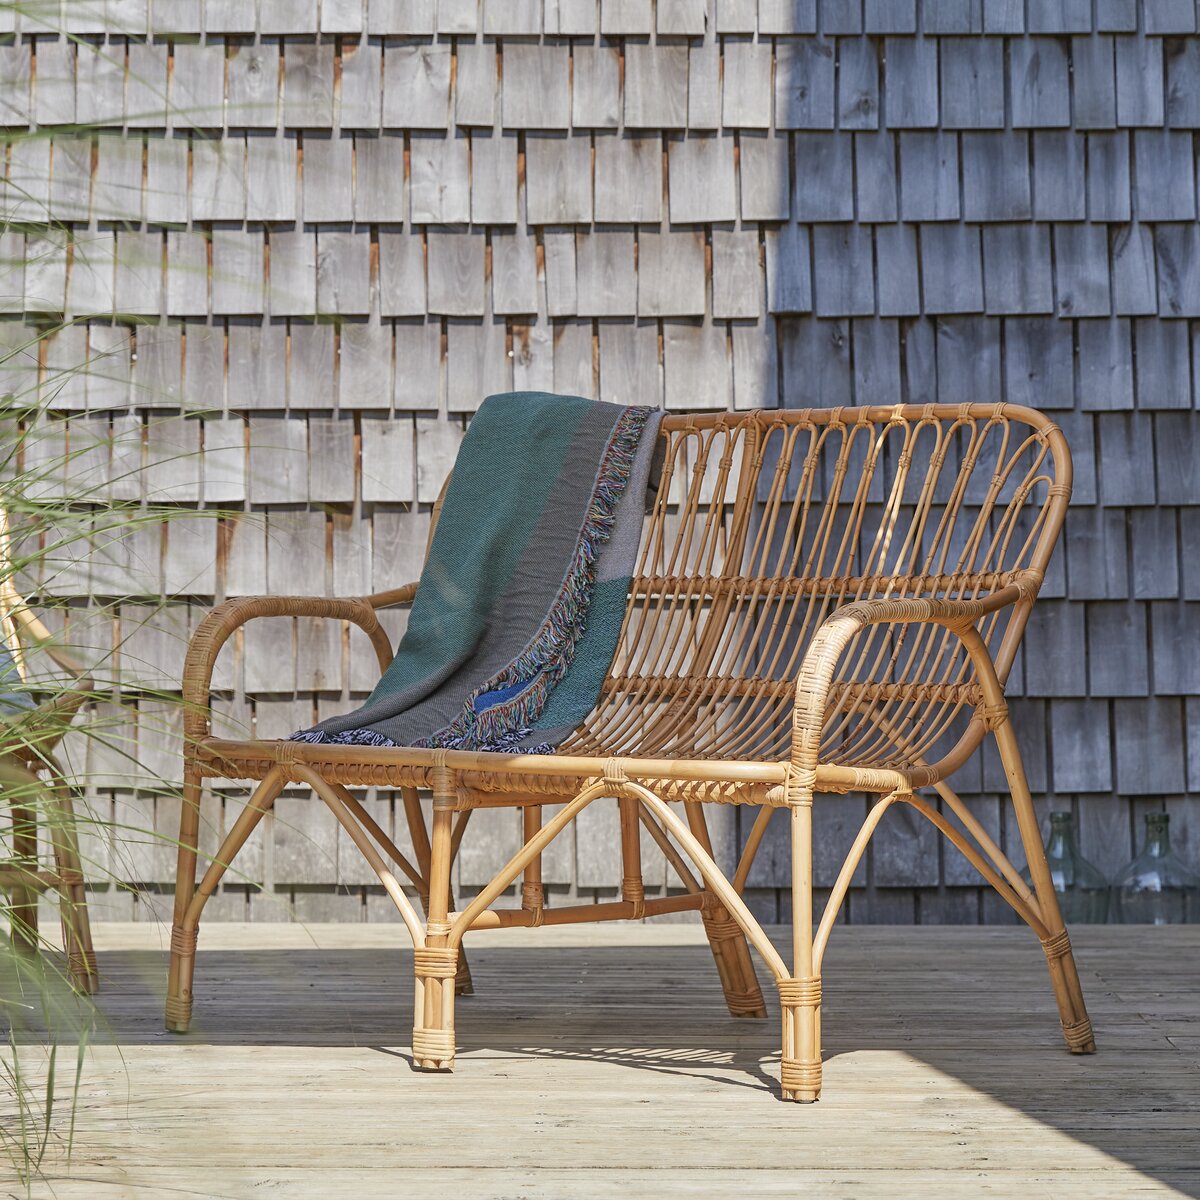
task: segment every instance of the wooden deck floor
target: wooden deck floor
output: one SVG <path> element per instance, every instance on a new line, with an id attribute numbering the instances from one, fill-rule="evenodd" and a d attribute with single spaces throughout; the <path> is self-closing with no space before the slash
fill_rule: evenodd
<path id="1" fill-rule="evenodd" d="M 826 1098 L 811 1107 L 776 1100 L 778 1022 L 734 1021 L 726 1016 L 710 958 L 696 926 L 605 926 L 477 935 L 471 959 L 479 994 L 459 1003 L 459 1063 L 453 1075 L 415 1074 L 409 1065 L 410 972 L 397 927 L 212 926 L 202 930 L 194 1032 L 183 1038 L 162 1033 L 163 931 L 148 926 L 100 926 L 106 1028 L 91 1051 L 83 1081 L 72 1169 L 55 1166 L 34 1193 L 68 1200 L 165 1197 L 474 1198 L 809 1197 L 1087 1197 L 1200 1196 L 1200 929 L 1081 929 L 1074 938 L 1101 1049 L 1096 1057 L 1072 1058 L 1062 1048 L 1039 947 L 1022 930 L 861 927 L 839 930 L 826 963 Z"/>

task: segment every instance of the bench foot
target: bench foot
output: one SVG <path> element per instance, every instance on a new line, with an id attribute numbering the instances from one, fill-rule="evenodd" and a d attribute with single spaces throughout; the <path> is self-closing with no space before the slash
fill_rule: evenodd
<path id="1" fill-rule="evenodd" d="M 822 1079 L 822 1066 L 820 1044 L 821 981 L 819 977 L 780 979 L 777 984 L 781 1003 L 783 1034 L 781 1070 L 781 1094 L 783 1099 L 806 1103 L 814 1102 L 820 1098 Z"/>
<path id="2" fill-rule="evenodd" d="M 414 950 L 415 986 L 412 1050 L 414 1068 L 423 1070 L 446 1071 L 452 1069 L 455 1055 L 454 1006 L 461 955 L 456 947 L 419 948 Z"/>

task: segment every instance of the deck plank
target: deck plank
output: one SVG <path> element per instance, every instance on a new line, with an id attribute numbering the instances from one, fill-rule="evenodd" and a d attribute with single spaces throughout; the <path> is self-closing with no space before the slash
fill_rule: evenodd
<path id="1" fill-rule="evenodd" d="M 776 1101 L 778 1021 L 734 1021 L 726 1017 L 701 928 L 694 924 L 609 925 L 476 934 L 471 959 L 478 995 L 459 1004 L 459 1059 L 453 1075 L 414 1073 L 409 1069 L 410 967 L 397 925 L 209 925 L 201 936 L 194 1031 L 183 1039 L 162 1033 L 160 1007 L 167 931 L 155 925 L 99 925 L 104 1019 L 84 1073 L 72 1169 L 52 1157 L 43 1194 L 66 1198 L 168 1195 L 319 1197 L 449 1193 L 460 1197 L 826 1195 L 906 1197 L 1045 1194 L 1060 1197 L 1195 1196 L 1200 1183 L 1197 970 L 1200 928 L 1077 930 L 1078 963 L 1102 1050 L 1092 1058 L 1063 1053 L 1041 953 L 1026 933 L 1007 929 L 849 927 L 836 931 L 825 970 L 826 1090 L 820 1105 L 796 1107 Z"/>

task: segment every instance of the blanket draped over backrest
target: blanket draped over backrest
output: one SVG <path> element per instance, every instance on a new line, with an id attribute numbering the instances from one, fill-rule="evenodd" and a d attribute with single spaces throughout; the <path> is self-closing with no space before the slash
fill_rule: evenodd
<path id="1" fill-rule="evenodd" d="M 303 741 L 487 750 L 550 752 L 594 708 L 617 646 L 638 545 L 660 414 L 654 410 L 542 393 L 513 393 L 488 397 L 472 420 L 460 448 L 404 634 L 392 663 L 363 707 L 292 736 Z"/>

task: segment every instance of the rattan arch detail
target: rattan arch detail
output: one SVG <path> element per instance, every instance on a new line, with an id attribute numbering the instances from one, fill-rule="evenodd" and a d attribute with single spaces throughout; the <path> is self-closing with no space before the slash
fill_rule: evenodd
<path id="1" fill-rule="evenodd" d="M 461 942 L 471 929 L 642 917 L 693 909 L 704 922 L 730 1010 L 737 1017 L 767 1015 L 748 949 L 753 946 L 769 969 L 783 1010 L 781 1092 L 788 1099 L 815 1101 L 821 1086 L 820 1021 L 822 957 L 855 868 L 886 809 L 903 802 L 934 823 L 1038 936 L 1045 951 L 1067 1047 L 1077 1054 L 1095 1049 L 1078 978 L 1051 881 L 1003 690 L 1063 522 L 1071 487 L 1070 455 L 1062 432 L 1040 412 L 1012 406 L 963 404 L 666 416 L 663 476 L 645 530 L 617 654 L 594 712 L 553 757 L 216 739 L 210 732 L 209 691 L 215 657 L 230 633 L 258 617 L 308 615 L 355 623 L 367 633 L 383 666 L 392 653 L 375 611 L 413 600 L 415 585 L 357 599 L 265 598 L 239 600 L 215 609 L 195 633 L 185 668 L 185 785 L 167 1010 L 167 1028 L 185 1031 L 190 1020 L 196 931 L 204 902 L 259 819 L 288 781 L 310 786 L 346 828 L 397 905 L 415 945 L 414 1063 L 437 1070 L 454 1062 L 454 997 L 466 988 Z M 541 854 L 585 806 L 614 797 L 618 803 L 622 860 L 620 901 L 550 908 L 541 883 Z M 999 749 L 1034 886 L 1031 890 L 948 782 L 989 736 Z M 790 820 L 793 870 L 791 962 L 778 953 L 741 898 L 754 856 L 777 808 Z M 522 808 L 525 845 L 462 911 L 452 910 L 450 870 L 471 812 L 480 807 Z M 876 795 L 814 932 L 812 864 L 814 796 L 851 791 Z M 205 775 L 261 781 L 198 888 L 195 879 L 199 790 Z M 727 879 L 714 860 L 703 808 L 712 802 L 760 806 L 736 871 Z M 401 788 L 418 862 L 407 862 L 346 789 L 371 785 Z M 643 825 L 662 849 L 683 885 L 681 894 L 645 896 L 638 839 Z M 520 882 L 520 908 L 494 908 L 503 891 Z M 414 884 L 425 915 L 409 902 L 393 866 Z M 417 789 L 433 792 L 432 824 L 425 827 Z M 566 805 L 544 822 L 543 804 Z M 916 792 L 933 789 L 942 808 Z"/>

